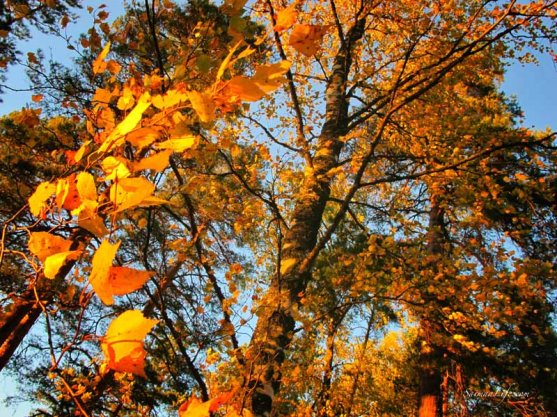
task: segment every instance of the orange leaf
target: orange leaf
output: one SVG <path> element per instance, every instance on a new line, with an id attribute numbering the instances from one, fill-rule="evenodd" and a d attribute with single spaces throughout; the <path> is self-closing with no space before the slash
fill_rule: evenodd
<path id="1" fill-rule="evenodd" d="M 126 138 L 126 141 L 141 150 L 149 145 L 159 138 L 160 134 L 158 130 L 151 128 L 139 128 L 128 134 Z"/>
<path id="2" fill-rule="evenodd" d="M 109 282 L 109 275 L 113 260 L 121 242 L 119 242 L 112 244 L 107 240 L 103 240 L 101 244 L 94 254 L 92 261 L 92 268 L 89 281 L 95 292 L 104 303 L 108 305 L 113 305 L 112 290 L 108 284 Z"/>
<path id="3" fill-rule="evenodd" d="M 199 118 L 203 122 L 209 122 L 215 120 L 215 105 L 212 96 L 206 93 L 202 93 L 194 91 L 189 91 L 187 94 L 193 108 L 196 112 Z"/>
<path id="4" fill-rule="evenodd" d="M 109 269 L 108 283 L 113 295 L 119 296 L 128 294 L 141 288 L 154 274 L 154 272 L 137 270 L 132 268 L 124 267 L 116 267 L 114 266 Z"/>
<path id="5" fill-rule="evenodd" d="M 102 217 L 97 214 L 97 209 L 98 205 L 97 201 L 90 200 L 86 200 L 76 209 L 71 213 L 78 216 L 78 226 L 88 231 L 98 237 L 101 237 L 109 233 L 105 225 Z"/>
<path id="6" fill-rule="evenodd" d="M 80 197 L 83 200 L 91 200 L 96 201 L 97 195 L 95 183 L 94 178 L 90 173 L 86 172 L 80 172 L 76 178 L 76 187 Z"/>
<path id="7" fill-rule="evenodd" d="M 224 90 L 224 94 L 243 101 L 257 101 L 265 95 L 272 92 L 281 86 L 285 80 L 283 76 L 289 69 L 292 64 L 288 61 L 282 61 L 277 63 L 268 65 L 264 65 L 257 67 L 255 75 L 251 78 L 240 76 L 233 77 L 227 84 Z"/>
<path id="8" fill-rule="evenodd" d="M 37 103 L 43 100 L 44 96 L 45 95 L 39 94 L 35 94 L 37 95 L 32 95 L 32 101 L 36 103 Z"/>
<path id="9" fill-rule="evenodd" d="M 146 336 L 157 323 L 157 320 L 147 319 L 139 310 L 128 310 L 113 320 L 108 329 L 106 334 L 102 340 L 101 345 L 108 367 L 119 372 L 128 372 L 145 377 L 144 364 L 146 353 L 144 349 L 144 339 Z"/>
<path id="10" fill-rule="evenodd" d="M 39 216 L 45 207 L 48 200 L 56 191 L 56 185 L 49 182 L 42 182 L 37 188 L 34 193 L 30 196 L 28 200 L 30 208 L 31 213 L 35 216 Z"/>
<path id="11" fill-rule="evenodd" d="M 104 152 L 117 145 L 122 141 L 124 136 L 136 128 L 141 120 L 143 114 L 151 105 L 149 94 L 145 93 L 139 99 L 136 105 L 124 119 L 123 121 L 118 124 L 99 148 L 97 152 Z"/>
<path id="12" fill-rule="evenodd" d="M 306 56 L 310 57 L 316 54 L 321 47 L 322 40 L 329 28 L 329 26 L 301 24 L 295 27 L 292 32 L 289 41 L 290 46 L 291 46 L 299 52 Z"/>
<path id="13" fill-rule="evenodd" d="M 261 99 L 266 93 L 261 89 L 259 87 L 255 81 L 246 77 L 240 76 L 234 76 L 226 86 L 226 94 L 236 98 L 242 101 L 252 102 Z"/>
<path id="14" fill-rule="evenodd" d="M 290 68 L 291 64 L 288 60 L 284 60 L 274 64 L 264 65 L 257 67 L 253 80 L 257 83 L 258 87 L 267 93 L 274 91 L 282 85 L 285 80 L 283 76 Z"/>
<path id="15" fill-rule="evenodd" d="M 72 210 L 78 207 L 81 203 L 78 191 L 76 187 L 75 174 L 70 175 L 72 176 L 62 179 L 58 180 L 56 187 L 57 187 L 56 194 L 56 203 L 59 208 L 64 208 L 68 210 Z"/>
<path id="16" fill-rule="evenodd" d="M 165 169 L 169 164 L 169 158 L 173 151 L 169 149 L 154 154 L 144 158 L 137 162 L 133 164 L 133 169 L 134 171 L 150 169 L 159 172 Z"/>
<path id="17" fill-rule="evenodd" d="M 156 144 L 155 147 L 157 149 L 170 149 L 174 151 L 179 153 L 184 151 L 192 147 L 196 142 L 197 138 L 193 134 L 185 137 L 167 140 Z"/>
<path id="18" fill-rule="evenodd" d="M 72 243 L 71 241 L 47 232 L 32 232 L 28 244 L 29 251 L 37 257 L 42 263 L 50 256 L 62 252 L 68 251 Z"/>
<path id="19" fill-rule="evenodd" d="M 110 199 L 116 206 L 115 213 L 139 206 L 147 206 L 167 203 L 166 201 L 152 196 L 155 186 L 144 177 L 137 177 L 133 178 L 128 178 L 120 179 L 110 187 Z"/>
<path id="20" fill-rule="evenodd" d="M 285 30 L 287 30 L 295 24 L 297 19 L 298 13 L 296 9 L 296 1 L 288 7 L 278 12 L 276 18 L 276 23 L 274 29 L 277 33 Z"/>

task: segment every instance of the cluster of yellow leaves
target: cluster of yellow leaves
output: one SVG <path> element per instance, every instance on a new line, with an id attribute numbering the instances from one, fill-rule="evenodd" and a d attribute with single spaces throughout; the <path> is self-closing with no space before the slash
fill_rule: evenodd
<path id="1" fill-rule="evenodd" d="M 81 250 L 69 250 L 73 242 L 47 232 L 33 232 L 28 243 L 29 251 L 44 263 L 44 275 L 48 278 L 52 279 L 56 277 L 61 267 L 65 264 L 66 260 L 75 259 L 80 255 Z"/>
<path id="2" fill-rule="evenodd" d="M 64 211 L 72 216 L 67 222 L 76 222 L 77 226 L 103 240 L 90 259 L 92 266 L 88 282 L 103 303 L 110 305 L 114 303 L 114 297 L 128 294 L 139 289 L 153 276 L 152 272 L 112 265 L 121 242 L 112 243 L 104 237 L 115 230 L 119 214 L 140 207 L 164 204 L 169 202 L 155 195 L 155 185 L 146 177 L 141 175 L 141 171 L 161 172 L 169 166 L 172 154 L 184 152 L 198 143 L 198 137 L 187 128 L 193 121 L 181 111 L 189 106 L 201 122 L 208 123 L 214 121 L 218 113 L 225 113 L 244 101 L 255 101 L 279 88 L 284 81 L 283 76 L 291 66 L 288 61 L 260 66 L 253 77 L 224 76 L 236 61 L 251 55 L 255 51 L 249 47 L 238 53 L 239 42 L 222 62 L 213 85 L 203 92 L 191 90 L 182 85 L 167 89 L 165 93 L 150 94 L 149 88 L 156 89 L 163 81 L 158 75 L 148 76 L 141 87 L 132 79 L 126 86 L 97 90 L 93 98 L 94 108 L 87 112 L 87 130 L 94 139 L 85 141 L 75 153 L 66 154 L 75 173 L 52 182 L 46 181 L 40 184 L 28 200 L 31 214 L 45 220 Z M 157 322 L 143 317 L 141 312 L 133 310 L 125 312 L 112 321 L 101 343 L 107 367 L 114 370 L 144 376 L 144 362 L 146 355 L 142 341 Z M 81 257 L 84 252 L 75 242 L 48 232 L 31 232 L 28 249 L 44 266 L 44 276 L 55 279 L 64 265 Z M 207 403 L 192 402 L 181 408 L 180 416 L 195 416 L 208 415 L 230 398 L 220 396 Z M 121 70 L 119 64 L 107 59 L 111 46 L 107 44 L 93 63 L 93 74 L 99 74 L 107 70 L 114 76 Z M 228 0 L 225 5 L 232 12 L 242 10 L 245 0 Z M 111 103 L 127 114 L 119 123 Z M 124 147 L 132 150 L 131 154 L 122 151 Z M 111 231 L 105 224 L 111 220 Z"/>

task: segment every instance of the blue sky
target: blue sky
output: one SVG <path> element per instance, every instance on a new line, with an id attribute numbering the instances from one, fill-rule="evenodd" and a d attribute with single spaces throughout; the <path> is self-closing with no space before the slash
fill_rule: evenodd
<path id="1" fill-rule="evenodd" d="M 549 127 L 557 131 L 557 63 L 553 62 L 550 56 L 539 56 L 540 64 L 538 65 L 527 64 L 529 65 L 514 64 L 510 67 L 506 75 L 502 88 L 507 94 L 516 96 L 520 105 L 524 111 L 525 117 L 524 125 L 527 127 L 534 127 L 538 129 L 542 129 Z"/>

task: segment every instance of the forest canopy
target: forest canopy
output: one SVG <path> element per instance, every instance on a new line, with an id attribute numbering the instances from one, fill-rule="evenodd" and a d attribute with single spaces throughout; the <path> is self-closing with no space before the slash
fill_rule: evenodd
<path id="1" fill-rule="evenodd" d="M 557 412 L 557 339 L 555 316 L 557 289 L 557 132 L 524 128 L 520 106 L 500 89 L 510 63 L 531 61 L 533 54 L 550 54 L 557 35 L 557 1 L 423 0 L 159 0 L 129 0 L 117 6 L 91 5 L 86 1 L 10 0 L 0 3 L 0 77 L 13 68 L 25 69 L 33 99 L 26 107 L 0 116 L 0 370 L 22 383 L 15 399 L 33 404 L 32 416 L 327 417 L 555 416 Z M 20 42 L 42 32 L 63 41 L 72 59 L 47 58 L 43 50 L 20 53 Z M 3 77 L 1 99 L 18 94 Z M 68 25 L 80 26 L 80 36 L 68 35 Z"/>

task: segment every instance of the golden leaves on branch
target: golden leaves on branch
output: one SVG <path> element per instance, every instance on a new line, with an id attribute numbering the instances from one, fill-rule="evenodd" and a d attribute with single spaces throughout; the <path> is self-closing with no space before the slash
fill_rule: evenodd
<path id="1" fill-rule="evenodd" d="M 120 372 L 128 372 L 145 377 L 144 364 L 146 356 L 146 352 L 144 348 L 144 340 L 146 336 L 159 321 L 145 318 L 141 312 L 137 310 L 128 310 L 123 313 L 112 321 L 105 335 L 102 339 L 101 346 L 108 367 L 113 370 Z"/>
<path id="2" fill-rule="evenodd" d="M 110 78 L 111 85 L 96 91 L 93 97 L 93 107 L 85 112 L 88 138 L 83 138 L 81 147 L 69 159 L 70 174 L 56 180 L 42 182 L 28 200 L 31 215 L 66 226 L 72 224 L 88 231 L 98 238 L 104 238 L 91 258 L 91 270 L 88 282 L 103 304 L 111 305 L 115 302 L 114 297 L 126 295 L 143 287 L 154 273 L 113 264 L 121 242 L 111 243 L 105 236 L 116 231 L 121 213 L 138 208 L 169 203 L 155 195 L 155 185 L 146 175 L 163 171 L 169 166 L 172 153 L 180 153 L 196 146 L 200 139 L 189 127 L 197 121 L 208 124 L 214 122 L 216 118 L 236 108 L 243 101 L 255 101 L 276 90 L 285 82 L 284 75 L 290 67 L 289 61 L 256 67 L 253 77 L 234 76 L 233 64 L 256 52 L 250 47 L 240 48 L 245 42 L 239 41 L 231 49 L 219 66 L 213 85 L 198 92 L 182 84 L 170 86 L 162 93 L 160 88 L 163 78 L 157 74 L 145 76 L 143 82 L 131 79 L 122 86 L 115 77 Z M 144 318 L 140 311 L 131 310 L 123 313 L 111 323 L 101 343 L 107 366 L 115 371 L 132 373 L 144 376 L 144 362 L 146 354 L 142 341 L 157 321 Z M 29 251 L 43 264 L 45 277 L 55 278 L 67 262 L 80 256 L 84 250 L 70 250 L 78 243 L 48 232 L 33 232 L 29 242 Z M 92 68 L 93 76 L 108 71 L 113 77 L 121 68 L 115 61 L 107 60 L 110 50 L 109 42 L 94 61 Z M 181 410 L 181 415 L 195 415 L 200 412 L 208 414 L 230 398 L 220 396 L 205 404 L 191 404 Z M 239 13 L 245 4 L 243 0 L 226 1 L 230 13 Z M 111 220 L 112 230 L 107 229 L 106 220 Z M 158 80 L 158 86 L 151 80 Z"/>
<path id="3" fill-rule="evenodd" d="M 81 250 L 70 250 L 72 241 L 47 232 L 32 232 L 28 245 L 29 251 L 44 263 L 44 275 L 48 278 L 52 279 L 56 277 L 60 269 L 65 264 L 66 260 L 75 259 L 80 255 Z"/>

